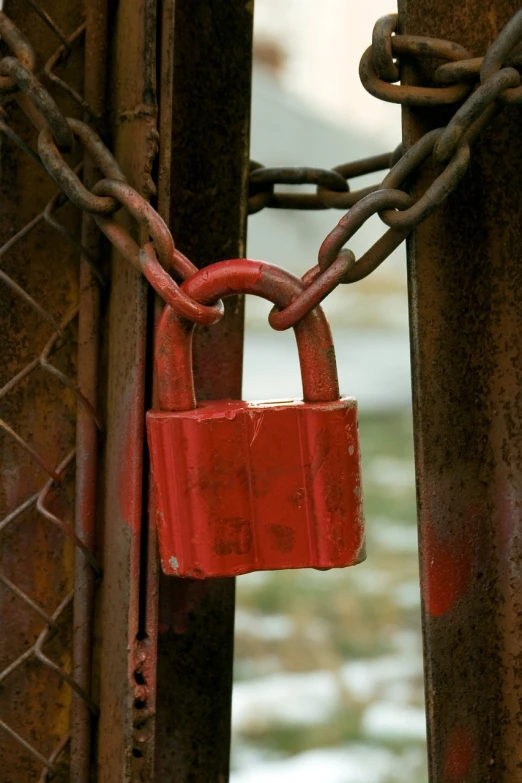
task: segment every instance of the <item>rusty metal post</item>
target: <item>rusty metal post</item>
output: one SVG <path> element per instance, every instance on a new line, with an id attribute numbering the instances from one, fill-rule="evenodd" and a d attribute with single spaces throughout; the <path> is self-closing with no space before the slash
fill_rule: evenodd
<path id="1" fill-rule="evenodd" d="M 78 402 L 76 435 L 77 449 L 75 513 L 76 531 L 91 551 L 95 550 L 97 542 L 98 504 L 98 465 L 99 435 L 97 423 L 84 405 Z M 89 259 L 82 258 L 80 262 L 79 288 L 78 353 L 77 381 L 79 389 L 96 411 L 99 400 L 100 309 L 101 295 L 100 286 Z M 107 65 L 107 0 L 90 0 L 85 6 L 85 60 L 89 65 L 84 74 L 84 98 L 92 110 L 83 117 L 102 133 L 106 107 L 105 96 Z M 92 668 L 94 601 L 96 587 L 94 570 L 82 556 L 75 557 L 75 592 L 73 610 L 74 633 L 73 648 L 73 671 L 75 679 L 86 692 L 90 692 L 92 684 Z M 71 711 L 71 783 L 87 783 L 91 780 L 92 738 L 95 722 L 87 704 L 74 692 Z M 93 259 L 100 260 L 100 234 L 92 216 L 84 213 L 82 217 L 82 243 Z M 84 182 L 90 187 L 97 179 L 96 168 L 86 155 L 83 171 Z"/>
<path id="2" fill-rule="evenodd" d="M 520 141 L 521 108 L 509 107 L 493 122 L 474 149 L 470 170 L 459 188 L 431 218 L 417 228 L 409 244 L 409 266 L 416 453 L 418 489 L 430 769 L 430 783 L 513 782 L 520 779 L 522 763 L 522 728 L 521 723 L 522 661 L 522 361 L 522 240 L 521 229 L 522 147 Z M 400 33 L 426 35 L 458 41 L 476 55 L 482 55 L 518 6 L 516 0 L 487 0 L 480 4 L 464 0 L 457 6 L 450 0 L 400 0 Z M 408 146 L 428 129 L 446 124 L 450 110 L 410 108 L 404 111 L 404 136 Z M 405 74 L 411 84 L 423 75 L 411 65 Z M 426 183 L 433 171 L 422 176 Z M 423 182 L 413 183 L 421 191 Z"/>
<path id="3" fill-rule="evenodd" d="M 222 259 L 244 255 L 246 218 L 250 104 L 253 3 L 242 0 L 170 0 L 163 4 L 163 39 L 161 64 L 159 206 L 169 223 L 178 247 L 200 267 Z M 156 721 L 156 750 L 155 783 L 223 783 L 228 780 L 233 649 L 234 579 L 220 579 L 197 582 L 159 576 L 159 622 Z M 225 318 L 215 326 L 198 330 L 195 346 L 195 371 L 199 398 L 240 397 L 242 370 L 243 299 L 227 300 Z"/>
<path id="4" fill-rule="evenodd" d="M 145 476 L 143 462 L 146 370 L 147 310 L 148 288 L 143 276 L 116 253 L 112 253 L 110 302 L 106 328 L 105 352 L 107 387 L 105 416 L 107 436 L 105 445 L 103 523 L 103 558 L 104 578 L 101 586 L 98 618 L 100 676 L 99 685 L 101 709 L 98 748 L 98 783 L 118 783 L 153 780 L 155 623 L 154 618 L 154 597 L 145 591 L 146 572 L 143 543 L 146 539 L 146 509 L 143 491 Z M 109 41 L 110 146 L 129 181 L 143 196 L 150 197 L 155 191 L 151 170 L 157 152 L 156 49 L 156 0 L 121 0 L 112 10 Z M 128 228 L 139 242 L 146 241 L 146 231 L 127 217 Z"/>

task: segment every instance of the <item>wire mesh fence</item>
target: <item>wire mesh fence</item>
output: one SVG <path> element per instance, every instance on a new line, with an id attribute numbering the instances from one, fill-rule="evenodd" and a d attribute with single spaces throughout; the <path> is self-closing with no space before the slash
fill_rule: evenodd
<path id="1" fill-rule="evenodd" d="M 0 102 L 0 316 L 3 359 L 0 368 L 0 608 L 2 627 L 0 642 L 0 754 L 4 783 L 69 779 L 71 732 L 79 731 L 88 737 L 96 706 L 89 687 L 75 675 L 83 660 L 89 671 L 90 642 L 73 617 L 73 606 L 79 597 L 88 604 L 87 613 L 92 612 L 92 592 L 86 579 L 78 579 L 78 562 L 87 563 L 91 577 L 100 573 L 97 562 L 75 525 L 75 481 L 77 450 L 76 419 L 79 405 L 98 426 L 96 410 L 78 387 L 78 318 L 81 308 L 80 263 L 96 264 L 92 252 L 81 245 L 82 217 L 55 188 L 41 165 L 35 147 L 39 120 L 20 92 L 4 92 Z M 3 12 L 16 23 L 38 54 L 36 73 L 46 84 L 66 116 L 83 117 L 89 109 L 83 97 L 84 43 L 83 2 L 51 0 L 45 6 L 34 1 L 4 3 Z M 88 741 L 76 762 L 83 770 L 77 780 L 89 773 Z M 70 719 L 75 701 L 81 703 L 82 724 Z M 3 35 L 2 54 L 10 54 Z M 101 285 L 101 275 L 96 271 L 96 286 Z M 75 643 L 75 636 L 81 639 L 81 650 Z"/>

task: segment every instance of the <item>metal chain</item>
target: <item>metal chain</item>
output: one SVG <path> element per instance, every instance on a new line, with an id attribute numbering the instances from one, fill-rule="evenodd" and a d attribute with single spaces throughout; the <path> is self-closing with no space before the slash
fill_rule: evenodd
<path id="1" fill-rule="evenodd" d="M 394 152 L 382 154 L 339 165 L 330 170 L 305 167 L 289 167 L 267 168 L 252 160 L 250 166 L 248 208 L 251 215 L 266 207 L 282 209 L 313 210 L 322 210 L 330 208 L 347 209 L 351 207 L 367 194 L 373 192 L 379 185 L 351 191 L 347 180 L 389 169 L 401 156 L 402 149 L 400 145 Z M 308 193 L 274 192 L 275 185 L 317 185 L 317 193 Z"/>
<path id="2" fill-rule="evenodd" d="M 311 210 L 334 208 L 349 210 L 324 240 L 318 253 L 318 263 L 302 277 L 306 289 L 284 310 L 273 309 L 268 320 L 275 330 L 291 328 L 326 297 L 338 284 L 359 281 L 376 269 L 420 222 L 426 219 L 460 183 L 469 167 L 471 145 L 481 131 L 506 104 L 522 103 L 521 67 L 522 9 L 513 16 L 483 58 L 473 57 L 464 47 L 452 42 L 428 37 L 397 35 L 397 15 L 385 16 L 376 23 L 371 45 L 362 56 L 359 72 L 362 83 L 369 92 L 380 99 L 407 105 L 428 106 L 463 102 L 446 127 L 430 131 L 404 153 L 400 146 L 396 151 L 337 166 L 330 170 L 314 168 L 266 168 L 252 161 L 249 183 L 249 213 L 254 213 L 266 207 Z M 184 281 L 198 270 L 176 247 L 168 227 L 151 205 L 128 184 L 117 162 L 98 135 L 87 124 L 63 116 L 34 71 L 36 58 L 30 44 L 4 13 L 0 12 L 0 35 L 14 55 L 0 60 L 0 92 L 4 104 L 16 99 L 39 130 L 38 156 L 11 132 L 2 109 L 0 128 L 39 160 L 67 198 L 79 208 L 91 213 L 102 231 L 125 259 L 141 270 L 160 297 L 183 316 L 197 324 L 215 324 L 223 315 L 223 303 L 197 303 L 170 275 L 174 272 Z M 373 214 L 378 214 L 389 229 L 356 263 L 352 252 L 342 247 Z M 105 177 L 89 191 L 61 155 L 80 142 Z M 433 86 L 399 85 L 401 61 L 428 57 L 446 61 L 434 71 Z M 416 202 L 402 187 L 430 158 L 441 167 L 440 173 Z M 147 232 L 152 240 L 140 248 L 114 215 L 123 206 Z M 391 169 L 379 185 L 351 191 L 348 180 L 387 169 Z M 316 193 L 276 192 L 277 185 L 316 184 Z M 71 42 L 64 40 L 64 52 Z"/>
<path id="3" fill-rule="evenodd" d="M 306 315 L 312 302 L 319 303 L 329 292 L 326 282 L 323 287 L 319 285 L 327 271 L 336 264 L 345 244 L 370 217 L 377 213 L 389 229 L 357 262 L 352 264 L 345 275 L 334 279 L 337 283 L 353 283 L 366 277 L 382 263 L 416 226 L 428 218 L 460 183 L 469 168 L 471 146 L 487 124 L 508 104 L 522 103 L 521 77 L 517 69 L 522 66 L 522 8 L 509 21 L 483 58 L 474 58 L 462 47 L 452 42 L 420 36 L 403 36 L 396 34 L 397 14 L 384 17 L 375 24 L 372 45 L 363 55 L 360 65 L 361 82 L 370 93 L 384 100 L 409 105 L 429 106 L 459 102 L 467 96 L 446 127 L 433 130 L 423 136 L 395 162 L 381 184 L 370 193 L 358 199 L 324 240 L 318 253 L 318 266 L 308 272 L 303 279 L 313 279 L 318 294 L 317 298 L 302 294 L 288 307 L 279 312 L 274 308 L 269 317 L 270 325 L 277 330 L 288 329 Z M 449 60 L 437 68 L 434 74 L 434 84 L 454 83 L 449 87 L 396 85 L 399 75 L 400 59 L 425 57 Z M 416 201 L 402 189 L 430 158 L 441 167 L 440 173 L 426 190 Z M 273 184 L 284 184 L 291 179 L 286 168 L 284 176 L 279 181 L 273 173 L 271 179 Z M 280 204 L 285 202 L 284 194 L 279 194 Z"/>

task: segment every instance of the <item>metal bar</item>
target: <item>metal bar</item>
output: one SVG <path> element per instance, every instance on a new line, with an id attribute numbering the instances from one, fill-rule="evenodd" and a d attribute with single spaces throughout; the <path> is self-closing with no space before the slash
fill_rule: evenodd
<path id="1" fill-rule="evenodd" d="M 456 192 L 414 234 L 409 244 L 409 271 L 416 453 L 418 488 L 430 777 L 431 783 L 500 781 L 510 783 L 519 779 L 522 762 L 522 730 L 520 720 L 522 677 L 521 535 L 522 531 L 522 310 L 520 292 L 522 278 L 521 193 L 522 181 L 522 152 L 518 143 L 521 110 L 510 107 L 497 117 L 474 148 L 470 170 Z M 457 8 L 452 0 L 438 0 L 435 10 L 431 0 L 399 0 L 399 32 L 455 40 L 477 55 L 482 54 L 518 7 L 516 0 L 487 0 L 479 6 L 471 0 L 462 0 Z M 411 108 L 404 110 L 404 139 L 407 147 L 428 129 L 446 124 L 452 110 Z M 407 83 L 414 84 L 426 75 L 413 63 L 404 72 Z M 412 187 L 420 192 L 436 171 L 427 169 Z"/>
<path id="2" fill-rule="evenodd" d="M 170 180 L 170 226 L 178 246 L 199 267 L 218 260 L 244 255 L 248 164 L 253 2 L 210 0 L 175 0 L 173 26 L 164 35 L 162 78 L 172 72 L 172 95 L 161 94 L 160 116 L 161 142 L 171 123 L 173 129 L 170 168 L 160 168 L 159 199 L 161 207 L 169 202 L 166 189 Z M 157 682 L 155 783 L 186 783 L 223 783 L 228 780 L 233 647 L 234 579 L 196 581 L 159 577 L 159 622 Z M 243 302 L 240 298 L 227 302 L 225 318 L 215 326 L 198 330 L 195 348 L 195 374 L 199 398 L 240 397 L 242 369 Z M 174 69 L 165 54 L 169 51 L 168 40 L 173 40 Z M 164 5 L 165 21 L 173 6 L 168 1 Z"/>
<path id="3" fill-rule="evenodd" d="M 153 780 L 152 762 L 154 749 L 154 690 L 150 675 L 154 668 L 154 640 L 144 631 L 142 619 L 146 598 L 143 593 L 143 542 L 147 537 L 143 530 L 143 467 L 147 317 L 147 283 L 139 272 L 113 251 L 106 354 L 107 387 L 105 409 L 107 435 L 104 466 L 103 537 L 104 567 L 99 616 L 101 639 L 98 652 L 100 659 L 100 697 L 101 709 L 98 745 L 98 783 Z M 109 48 L 110 52 L 111 140 L 109 145 L 130 183 L 146 198 L 155 192 L 151 172 L 157 149 L 156 114 L 156 0 L 121 0 L 111 11 Z M 140 244 L 147 240 L 146 231 L 127 218 L 126 226 Z"/>
<path id="4" fill-rule="evenodd" d="M 99 265 L 100 249 L 100 233 L 91 216 L 83 213 L 81 242 L 91 258 L 82 257 L 80 261 L 78 337 L 78 389 L 95 411 L 98 407 L 99 379 L 100 286 L 92 264 Z M 76 533 L 90 551 L 94 551 L 96 544 L 97 513 L 98 431 L 97 423 L 85 406 L 78 401 L 76 442 L 77 450 L 75 514 Z M 90 694 L 92 685 L 93 618 L 95 587 L 95 574 L 91 566 L 81 553 L 77 552 L 74 567 L 75 591 L 73 609 L 74 626 L 73 655 L 73 677 L 86 694 Z M 107 65 L 106 49 L 107 37 L 107 0 L 89 0 L 86 5 L 85 59 L 89 64 L 84 77 L 84 99 L 100 117 L 105 113 L 105 81 Z M 91 779 L 92 739 L 93 719 L 87 703 L 73 692 L 71 710 L 71 746 L 70 783 L 88 783 Z M 83 166 L 83 182 L 90 188 L 98 177 L 94 164 L 86 157 Z M 85 119 L 92 121 L 88 114 Z"/>

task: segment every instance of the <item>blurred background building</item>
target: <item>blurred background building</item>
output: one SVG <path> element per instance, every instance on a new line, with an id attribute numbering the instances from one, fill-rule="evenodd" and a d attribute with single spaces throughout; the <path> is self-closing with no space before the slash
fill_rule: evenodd
<path id="1" fill-rule="evenodd" d="M 256 574 L 239 578 L 233 709 L 233 783 L 314 783 L 320 776 L 322 783 L 421 783 L 427 781 L 412 441 L 405 252 L 402 247 L 366 281 L 338 289 L 325 304 L 334 334 L 342 393 L 358 397 L 369 560 L 352 569 L 322 573 L 310 571 Z M 358 61 L 371 40 L 372 27 L 378 16 L 397 10 L 380 0 L 365 4 L 344 0 L 284 0 L 256 0 L 251 156 L 265 165 L 311 165 L 325 168 L 393 149 L 400 141 L 400 108 L 371 98 L 358 82 Z M 284 266 L 300 275 L 316 262 L 318 247 L 343 214 L 339 211 L 302 212 L 265 210 L 249 219 L 248 255 Z M 275 334 L 267 325 L 268 304 L 249 298 L 247 308 L 244 396 L 249 400 L 300 394 L 299 366 L 292 333 Z M 383 225 L 376 217 L 349 243 L 357 258 L 383 232 Z M 358 180 L 362 187 L 379 179 L 375 175 Z"/>

